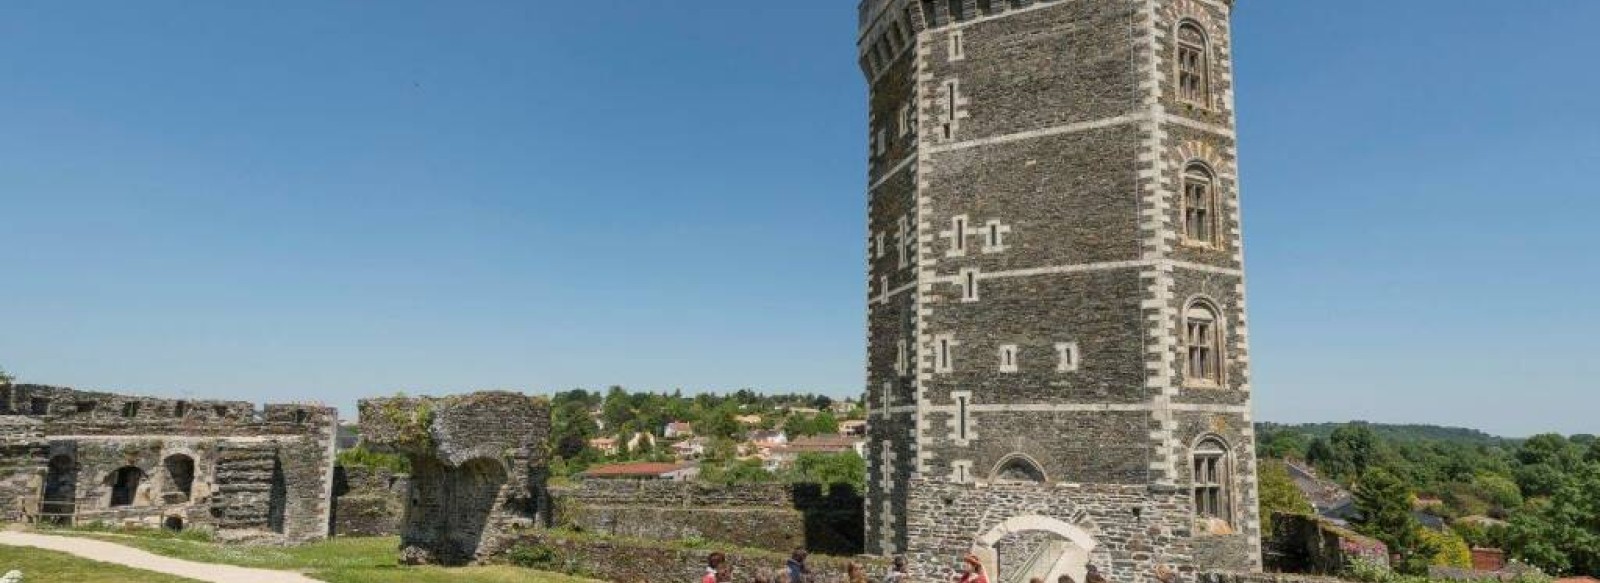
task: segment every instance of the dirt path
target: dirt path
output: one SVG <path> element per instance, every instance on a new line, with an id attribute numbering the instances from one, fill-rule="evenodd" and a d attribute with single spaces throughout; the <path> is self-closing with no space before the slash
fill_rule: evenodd
<path id="1" fill-rule="evenodd" d="M 0 535 L 0 545 L 31 547 L 67 553 L 89 559 L 213 583 L 322 583 L 298 573 L 203 563 L 166 557 L 113 543 L 83 538 L 46 535 L 22 532 L 2 531 Z"/>

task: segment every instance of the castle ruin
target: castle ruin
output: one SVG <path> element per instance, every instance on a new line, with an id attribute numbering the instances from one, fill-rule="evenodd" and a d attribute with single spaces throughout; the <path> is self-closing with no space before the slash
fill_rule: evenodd
<path id="1" fill-rule="evenodd" d="M 1091 563 L 1113 581 L 1149 581 L 1162 566 L 1183 573 L 1260 569 L 1260 541 L 1251 414 L 1229 29 L 1233 0 L 866 0 L 860 4 L 859 58 L 869 86 L 868 401 L 871 412 L 866 538 L 870 552 L 908 555 L 919 579 L 949 576 L 963 553 L 978 554 L 999 583 L 1068 574 L 1080 581 Z"/>
<path id="2" fill-rule="evenodd" d="M 245 402 L 156 399 L 39 385 L 0 385 L 0 520 L 64 524 L 82 523 L 129 524 L 180 529 L 202 525 L 226 534 L 296 541 L 322 539 L 328 535 L 332 497 L 336 410 L 309 404 L 267 404 L 259 410 Z"/>

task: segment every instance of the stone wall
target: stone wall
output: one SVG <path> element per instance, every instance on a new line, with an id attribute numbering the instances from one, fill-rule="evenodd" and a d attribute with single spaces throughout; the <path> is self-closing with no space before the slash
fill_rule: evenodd
<path id="1" fill-rule="evenodd" d="M 48 461 L 48 445 L 40 431 L 40 423 L 30 419 L 11 417 L 0 417 L 0 520 L 13 521 L 23 519 L 23 515 L 28 506 L 25 502 L 35 499 L 41 494 Z M 35 508 L 28 512 L 38 512 Z"/>
<path id="2" fill-rule="evenodd" d="M 404 517 L 405 499 L 410 490 L 409 475 L 382 468 L 339 466 L 335 470 L 333 534 L 340 536 L 391 536 L 400 534 L 400 526 Z"/>
<path id="3" fill-rule="evenodd" d="M 367 448 L 407 455 L 412 469 L 402 527 L 401 560 L 408 563 L 464 564 L 478 560 L 480 547 L 548 521 L 545 485 L 548 478 L 547 443 L 550 431 L 549 404 L 541 399 L 510 392 L 482 392 L 450 397 L 407 397 L 363 400 L 359 403 L 361 430 Z"/>
<path id="4" fill-rule="evenodd" d="M 139 523 L 177 528 L 200 526 L 226 531 L 242 531 L 294 541 L 325 538 L 330 520 L 336 410 L 316 404 L 269 404 L 258 409 L 244 402 L 153 398 L 41 385 L 0 386 L 0 416 L 35 421 L 48 444 L 45 505 L 52 512 L 66 512 L 79 522 Z"/>
<path id="5" fill-rule="evenodd" d="M 1273 515 L 1274 536 L 1264 544 L 1266 565 L 1269 570 L 1282 572 L 1333 575 L 1341 573 L 1357 559 L 1384 566 L 1389 565 L 1389 551 L 1382 542 L 1360 535 L 1315 516 L 1279 513 Z"/>
<path id="6" fill-rule="evenodd" d="M 568 486 L 552 487 L 553 524 L 590 532 L 666 541 L 695 537 L 747 547 L 781 551 L 804 547 L 815 552 L 849 555 L 863 552 L 862 498 L 846 485 L 826 488 L 813 484 L 743 484 L 734 486 L 659 480 L 588 480 Z"/>
<path id="7" fill-rule="evenodd" d="M 733 566 L 735 581 L 750 581 L 760 572 L 771 573 L 783 567 L 788 553 L 724 547 L 714 544 L 695 549 L 685 549 L 662 543 L 604 537 L 568 536 L 551 532 L 531 532 L 515 538 L 502 540 L 490 554 L 492 561 L 507 562 L 518 553 L 515 548 L 537 548 L 549 551 L 550 563 L 535 565 L 541 569 L 561 571 L 618 583 L 677 583 L 700 580 L 705 573 L 707 556 L 714 551 L 724 552 Z M 871 579 L 879 580 L 888 568 L 887 560 L 875 557 L 842 558 L 813 554 L 807 561 L 818 583 L 844 582 L 847 567 L 850 562 L 862 563 Z M 767 580 L 777 580 L 770 574 Z"/>

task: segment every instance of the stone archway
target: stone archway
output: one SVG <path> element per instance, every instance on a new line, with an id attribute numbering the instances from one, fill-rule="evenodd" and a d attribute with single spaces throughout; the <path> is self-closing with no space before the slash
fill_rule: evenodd
<path id="1" fill-rule="evenodd" d="M 971 551 L 980 558 L 994 583 L 1025 583 L 1034 576 L 1051 583 L 1064 574 L 1069 575 L 1076 581 L 1083 582 L 1090 555 L 1097 544 L 1091 535 L 1081 527 L 1058 519 L 1037 515 L 1025 515 L 1011 518 L 994 527 L 977 540 Z"/>

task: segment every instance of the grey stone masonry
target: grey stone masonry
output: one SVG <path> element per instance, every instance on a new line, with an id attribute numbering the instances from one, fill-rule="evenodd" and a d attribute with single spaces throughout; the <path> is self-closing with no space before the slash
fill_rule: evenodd
<path id="1" fill-rule="evenodd" d="M 1146 581 L 1162 566 L 1190 574 L 1213 569 L 1260 569 L 1260 553 L 1232 77 L 1231 0 L 864 0 L 859 7 L 858 57 L 869 86 L 867 278 L 868 311 L 867 402 L 870 412 L 866 538 L 870 553 L 913 555 L 921 576 L 945 576 L 960 553 L 977 552 L 1002 581 L 1070 574 L 1079 581 L 1091 563 L 1117 581 Z"/>
<path id="2" fill-rule="evenodd" d="M 173 528 L 203 527 L 243 535 L 298 541 L 326 538 L 331 518 L 336 410 L 319 404 L 270 404 L 257 408 L 245 402 L 154 398 L 41 385 L 0 385 L 0 419 L 23 420 L 36 428 L 46 444 L 45 463 L 36 479 L 40 489 L 20 507 L 25 519 L 38 521 L 132 523 Z M 9 464 L 12 454 L 0 455 L 0 467 Z M 20 479 L 14 472 L 10 478 L 0 477 L 0 485 Z"/>
<path id="3" fill-rule="evenodd" d="M 365 446 L 402 453 L 410 459 L 412 471 L 401 530 L 401 561 L 408 563 L 465 564 L 481 559 L 480 550 L 492 547 L 495 541 L 548 522 L 546 483 L 548 479 L 547 449 L 551 422 L 549 404 L 542 399 L 517 393 L 495 391 L 445 397 L 401 397 L 359 401 L 361 431 Z"/>

